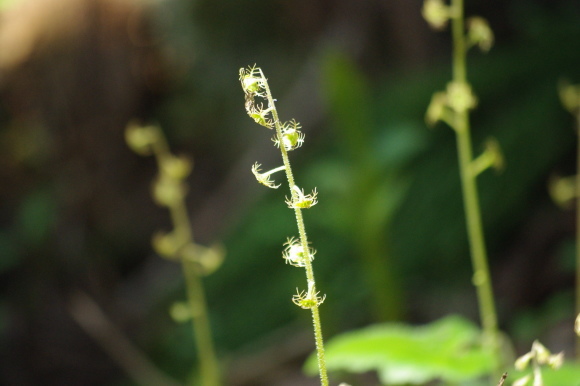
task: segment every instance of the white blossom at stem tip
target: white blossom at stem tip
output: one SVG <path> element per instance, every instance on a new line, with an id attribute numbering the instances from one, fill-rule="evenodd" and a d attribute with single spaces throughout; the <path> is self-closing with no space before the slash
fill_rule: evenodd
<path id="1" fill-rule="evenodd" d="M 240 77 L 239 78 L 244 92 L 247 95 L 264 97 L 264 83 L 266 80 L 263 75 L 260 69 L 254 65 L 249 67 L 246 69 L 240 67 L 239 73 Z"/>
<path id="2" fill-rule="evenodd" d="M 299 123 L 294 120 L 290 120 L 292 121 L 287 122 L 282 125 L 281 132 L 281 139 L 276 136 L 272 139 L 276 146 L 279 147 L 281 143 L 287 151 L 291 151 L 300 147 L 304 144 L 305 134 L 300 131 L 301 127 Z"/>

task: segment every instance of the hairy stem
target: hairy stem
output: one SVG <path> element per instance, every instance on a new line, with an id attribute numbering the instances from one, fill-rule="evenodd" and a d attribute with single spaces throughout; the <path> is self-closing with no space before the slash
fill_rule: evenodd
<path id="1" fill-rule="evenodd" d="M 321 324 L 318 305 L 314 305 L 311 309 L 313 321 L 315 340 L 321 384 L 324 386 L 328 386 L 329 382 L 327 373 Z M 293 199 L 297 198 L 297 194 L 292 187 L 296 186 L 287 150 L 284 145 L 280 143 L 280 148 L 283 161 L 289 186 Z M 300 208 L 294 208 L 296 220 L 298 228 L 301 245 L 305 253 L 309 252 L 309 247 L 302 212 Z M 264 86 L 268 102 L 268 106 L 272 108 L 272 115 L 275 126 L 276 134 L 278 139 L 282 140 L 282 128 L 268 84 L 265 82 Z M 304 259 L 306 275 L 308 284 L 312 283 L 314 287 L 313 291 L 316 293 L 315 286 L 315 279 L 312 264 L 309 258 Z M 265 78 L 260 70 L 263 80 Z"/>

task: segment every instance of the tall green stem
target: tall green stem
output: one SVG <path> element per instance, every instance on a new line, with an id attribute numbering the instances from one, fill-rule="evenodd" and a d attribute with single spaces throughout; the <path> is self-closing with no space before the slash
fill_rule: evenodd
<path id="1" fill-rule="evenodd" d="M 487 256 L 485 245 L 476 180 L 476 173 L 473 173 L 472 166 L 473 158 L 468 109 L 457 111 L 454 117 L 454 128 L 457 135 L 457 145 L 461 179 L 468 235 L 474 273 L 473 280 L 477 293 L 481 321 L 486 343 L 492 351 L 496 359 L 497 369 L 499 372 L 500 354 L 498 326 Z M 455 16 L 452 20 L 453 50 L 453 81 L 459 84 L 467 83 L 466 66 L 466 47 L 463 11 L 463 0 L 453 0 L 452 7 Z"/>
<path id="2" fill-rule="evenodd" d="M 319 312 L 318 305 L 314 305 L 311 309 L 314 329 L 315 340 L 321 383 L 324 386 L 328 386 L 329 382 L 327 373 L 321 322 Z M 296 186 L 287 150 L 283 144 L 279 146 L 281 153 L 289 186 L 293 199 L 296 198 L 296 193 L 292 187 Z M 295 214 L 301 244 L 303 252 L 309 251 L 309 247 L 301 208 L 294 208 Z M 275 124 L 276 135 L 280 140 L 283 138 L 281 125 L 268 84 L 265 81 L 264 88 L 265 88 L 269 106 L 273 108 L 272 113 L 273 120 Z M 311 260 L 307 257 L 304 262 L 307 280 L 309 287 L 313 286 L 313 290 L 316 294 L 315 285 L 315 278 Z"/>
<path id="3" fill-rule="evenodd" d="M 199 358 L 201 379 L 204 386 L 216 386 L 220 385 L 220 371 L 213 344 L 212 335 L 205 297 L 204 287 L 193 263 L 189 262 L 184 259 L 182 265 L 186 283 L 188 301 L 192 314 L 192 322 L 193 332 L 197 347 Z"/>

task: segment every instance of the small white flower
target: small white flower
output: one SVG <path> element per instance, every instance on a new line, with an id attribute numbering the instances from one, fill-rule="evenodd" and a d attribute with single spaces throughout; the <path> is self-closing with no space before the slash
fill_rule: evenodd
<path id="1" fill-rule="evenodd" d="M 295 184 L 292 189 L 295 193 L 291 199 L 286 198 L 286 202 L 289 208 L 300 209 L 306 209 L 312 207 L 318 203 L 317 198 L 317 192 L 315 188 L 310 195 L 305 195 L 304 190 L 300 190 Z"/>
<path id="2" fill-rule="evenodd" d="M 249 67 L 246 69 L 240 68 L 239 72 L 240 76 L 239 79 L 241 83 L 243 89 L 246 95 L 259 96 L 263 97 L 264 85 L 265 81 L 266 81 L 260 68 L 259 68 L 254 65 Z"/>
<path id="3" fill-rule="evenodd" d="M 283 124 L 281 138 L 275 137 L 274 136 L 273 141 L 278 148 L 282 142 L 285 150 L 290 151 L 295 149 L 301 147 L 304 141 L 305 134 L 300 131 L 301 127 L 299 123 L 294 120 L 292 120 Z"/>
<path id="4" fill-rule="evenodd" d="M 310 309 L 318 306 L 324 302 L 326 296 L 324 295 L 321 297 L 317 295 L 320 293 L 315 291 L 314 282 L 308 282 L 308 291 L 300 291 L 299 292 L 297 288 L 297 294 L 293 296 L 292 300 L 295 304 L 304 309 Z"/>
<path id="5" fill-rule="evenodd" d="M 305 253 L 304 249 L 299 239 L 296 239 L 293 237 L 287 239 L 287 241 L 284 245 L 286 246 L 283 252 L 283 258 L 290 264 L 297 267 L 303 267 L 306 265 L 306 261 L 313 261 L 316 251 L 311 248 Z"/>

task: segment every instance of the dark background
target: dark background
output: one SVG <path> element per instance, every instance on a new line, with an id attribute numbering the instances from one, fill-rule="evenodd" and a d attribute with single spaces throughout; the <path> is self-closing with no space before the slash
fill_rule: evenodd
<path id="1" fill-rule="evenodd" d="M 387 319 L 421 324 L 455 312 L 478 321 L 464 222 L 453 131 L 441 124 L 428 131 L 423 116 L 433 92 L 443 89 L 450 78 L 450 31 L 432 32 L 420 15 L 421 1 L 395 0 L 245 1 L 3 0 L 0 9 L 0 383 L 14 385 L 76 385 L 131 384 L 136 381 L 123 368 L 154 377 L 164 373 L 182 383 L 191 375 L 196 356 L 189 325 L 173 322 L 168 311 L 172 304 L 185 298 L 180 266 L 154 255 L 149 241 L 153 232 L 171 228 L 168 212 L 152 203 L 149 188 L 156 173 L 154 159 L 135 156 L 124 143 L 123 130 L 130 118 L 161 124 L 174 151 L 194 157 L 188 202 L 196 240 L 205 245 L 221 241 L 228 251 L 223 266 L 205 280 L 216 343 L 228 385 L 307 385 L 310 381 L 299 372 L 304 359 L 313 349 L 309 313 L 291 304 L 291 295 L 306 285 L 303 272 L 284 263 L 280 256 L 284 240 L 296 233 L 293 216 L 284 203 L 285 190 L 268 190 L 256 183 L 249 169 L 256 160 L 267 168 L 281 164 L 269 132 L 246 117 L 237 69 L 257 63 L 267 75 L 282 118 L 301 121 L 307 137 L 304 146 L 290 155 L 299 185 L 319 191 L 319 204 L 305 213 L 309 238 L 317 252 L 315 262 L 317 285 L 328 297 L 321 308 L 325 337 Z M 573 0 L 467 1 L 466 14 L 486 17 L 496 35 L 496 45 L 487 55 L 472 49 L 468 58 L 468 76 L 480 101 L 471 118 L 476 155 L 487 137 L 495 136 L 502 146 L 507 166 L 501 175 L 488 170 L 479 179 L 484 223 L 501 327 L 511 336 L 518 352 L 525 352 L 534 338 L 572 357 L 575 212 L 556 206 L 547 192 L 550 178 L 575 174 L 576 139 L 572 118 L 560 105 L 556 88 L 561 79 L 580 82 L 580 4 Z M 75 311 L 92 321 L 93 335 L 74 320 Z"/>

